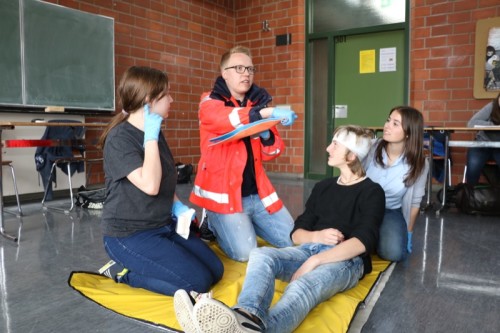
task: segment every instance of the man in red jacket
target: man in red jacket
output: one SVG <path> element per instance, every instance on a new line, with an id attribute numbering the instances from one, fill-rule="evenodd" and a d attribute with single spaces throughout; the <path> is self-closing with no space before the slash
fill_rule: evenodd
<path id="1" fill-rule="evenodd" d="M 220 246 L 227 256 L 238 261 L 247 261 L 251 250 L 257 246 L 256 235 L 277 247 L 291 246 L 290 232 L 293 228 L 293 219 L 281 201 L 266 174 L 262 163 L 278 157 L 285 148 L 284 144 L 275 126 L 256 135 L 215 145 L 210 145 L 210 140 L 244 125 L 267 118 L 278 118 L 285 127 L 292 125 L 297 116 L 293 110 L 268 106 L 272 99 L 266 90 L 252 83 L 256 71 L 248 48 L 237 46 L 225 53 L 220 61 L 221 75 L 216 80 L 212 91 L 202 94 L 199 111 L 201 156 L 193 190 L 190 196 L 190 201 L 206 210 L 210 230 L 214 233 Z"/>

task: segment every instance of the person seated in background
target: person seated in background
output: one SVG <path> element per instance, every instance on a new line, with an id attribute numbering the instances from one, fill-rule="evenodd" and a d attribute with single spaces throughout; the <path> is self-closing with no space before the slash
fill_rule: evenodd
<path id="1" fill-rule="evenodd" d="M 420 210 L 420 205 L 425 192 L 428 168 L 428 164 L 425 159 L 423 148 L 423 116 L 417 109 L 407 106 L 399 106 L 392 109 L 384 125 L 383 136 L 375 141 L 367 157 L 363 162 L 368 177 L 381 185 L 385 192 L 386 204 L 385 214 L 380 231 L 379 241 L 377 252 L 381 258 L 391 261 L 400 261 L 405 259 L 412 250 L 412 238 L 415 222 Z"/>
<path id="2" fill-rule="evenodd" d="M 372 136 L 371 131 L 358 126 L 348 125 L 336 128 L 332 142 L 326 149 L 329 155 L 328 165 L 340 169 L 340 176 L 323 180 L 315 185 L 305 207 L 305 211 L 297 218 L 290 236 L 296 246 L 282 248 L 262 247 L 251 250 L 244 283 L 236 305 L 232 309 L 219 301 L 206 297 L 195 303 L 184 289 L 177 291 L 174 296 L 174 307 L 178 321 L 186 332 L 293 332 L 315 306 L 339 293 L 352 288 L 367 274 L 372 270 L 371 255 L 376 249 L 379 227 L 383 219 L 385 198 L 383 189 L 367 177 L 360 161 L 368 153 Z M 278 302 L 271 306 L 275 289 L 275 278 L 289 283 Z"/>
<path id="3" fill-rule="evenodd" d="M 475 147 L 468 149 L 467 154 L 466 183 L 473 185 L 478 184 L 482 172 L 488 160 L 493 160 L 496 162 L 496 180 L 500 180 L 500 148 Z M 468 127 L 483 126 L 500 126 L 500 92 L 496 97 L 475 114 L 473 116 L 469 121 L 467 125 Z M 500 128 L 499 131 L 478 131 L 476 135 L 476 141 L 500 141 Z"/>

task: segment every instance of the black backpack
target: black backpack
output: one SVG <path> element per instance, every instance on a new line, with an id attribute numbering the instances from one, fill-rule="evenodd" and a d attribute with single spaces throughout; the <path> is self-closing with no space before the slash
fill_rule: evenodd
<path id="1" fill-rule="evenodd" d="M 93 190 L 87 190 L 83 185 L 78 189 L 78 193 L 75 197 L 75 204 L 83 208 L 96 209 L 102 209 L 106 198 L 106 189 L 102 188 Z"/>
<path id="2" fill-rule="evenodd" d="M 183 184 L 190 183 L 191 181 L 191 177 L 193 172 L 193 168 L 192 164 L 184 164 L 179 162 L 175 164 L 177 172 L 177 183 L 179 184 Z"/>
<path id="3" fill-rule="evenodd" d="M 468 214 L 495 215 L 500 215 L 500 187 L 487 184 L 479 184 L 474 186 L 466 183 L 460 183 L 455 188 L 455 203 L 457 208 L 462 212 Z"/>

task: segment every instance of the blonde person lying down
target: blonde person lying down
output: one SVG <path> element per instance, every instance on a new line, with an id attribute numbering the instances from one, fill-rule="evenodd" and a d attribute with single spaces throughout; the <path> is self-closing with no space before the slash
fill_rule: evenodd
<path id="1" fill-rule="evenodd" d="M 339 293 L 354 287 L 372 268 L 370 254 L 375 251 L 378 239 L 378 231 L 384 215 L 385 195 L 381 187 L 366 177 L 360 161 L 369 151 L 372 134 L 359 126 L 342 126 L 335 131 L 332 142 L 327 148 L 329 165 L 340 170 L 340 176 L 323 180 L 316 184 L 306 204 L 305 211 L 296 220 L 291 236 L 295 246 L 283 248 L 262 247 L 251 250 L 244 283 L 236 305 L 232 309 L 216 299 L 204 298 L 195 303 L 186 290 L 178 290 L 174 296 L 174 307 L 178 321 L 186 332 L 220 333 L 227 332 L 293 332 L 315 306 Z M 271 306 L 275 288 L 275 278 L 289 283 L 282 296 L 275 305 Z"/>

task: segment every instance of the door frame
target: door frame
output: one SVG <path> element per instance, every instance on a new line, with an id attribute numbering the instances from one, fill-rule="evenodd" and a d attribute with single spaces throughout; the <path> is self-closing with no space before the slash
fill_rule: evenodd
<path id="1" fill-rule="evenodd" d="M 335 75 L 334 71 L 335 65 L 335 41 L 346 36 L 365 34 L 370 33 L 400 30 L 404 30 L 404 56 L 405 60 L 404 69 L 404 95 L 403 99 L 407 105 L 409 98 L 409 65 L 410 61 L 409 57 L 410 39 L 408 22 L 360 28 L 336 31 L 325 33 L 308 33 L 307 40 L 305 45 L 306 49 L 306 75 L 305 100 L 306 110 L 315 96 L 312 95 L 311 88 L 311 74 L 309 69 L 312 64 L 311 47 L 312 43 L 316 40 L 328 39 L 328 52 L 327 97 L 326 110 L 323 111 L 327 113 L 327 134 L 324 143 L 311 142 L 312 132 L 313 131 L 312 116 L 310 112 L 305 113 L 305 124 L 304 133 L 305 137 L 304 154 L 304 178 L 309 179 L 324 179 L 333 175 L 333 168 L 325 164 L 324 174 L 310 172 L 311 156 L 311 148 L 313 144 L 323 144 L 326 148 L 333 133 L 333 108 L 335 104 Z M 306 16 L 309 22 L 309 6 L 306 6 Z M 409 18 L 409 7 L 407 4 L 405 17 Z M 309 28 L 309 23 L 306 24 Z"/>

